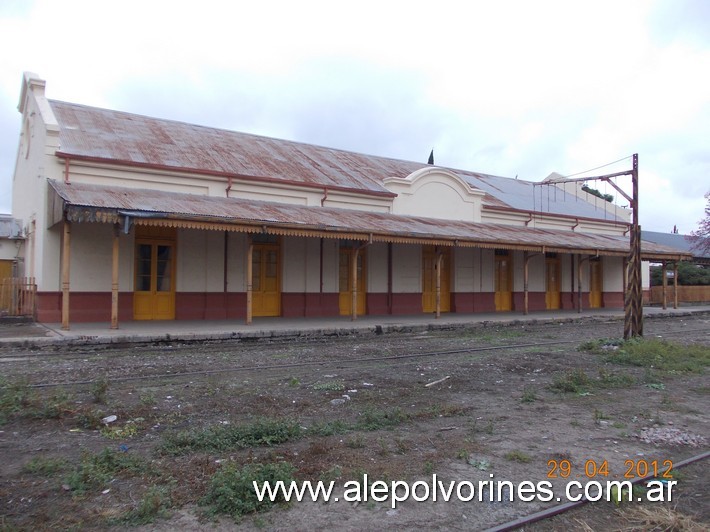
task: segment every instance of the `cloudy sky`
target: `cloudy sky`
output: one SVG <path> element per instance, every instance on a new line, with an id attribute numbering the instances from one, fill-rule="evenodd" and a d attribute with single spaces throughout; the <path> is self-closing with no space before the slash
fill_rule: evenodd
<path id="1" fill-rule="evenodd" d="M 436 164 L 539 182 L 554 171 L 566 176 L 622 159 L 594 174 L 630 169 L 630 154 L 639 153 L 641 208 L 640 217 L 643 229 L 670 232 L 675 224 L 682 233 L 693 230 L 703 215 L 704 193 L 710 190 L 710 0 L 489 1 L 295 1 L 130 0 L 107 2 L 92 0 L 1 0 L 0 17 L 0 212 L 11 211 L 11 185 L 20 130 L 17 108 L 22 72 L 29 69 L 45 79 L 50 98 L 374 154 L 424 162 L 434 147 Z"/>

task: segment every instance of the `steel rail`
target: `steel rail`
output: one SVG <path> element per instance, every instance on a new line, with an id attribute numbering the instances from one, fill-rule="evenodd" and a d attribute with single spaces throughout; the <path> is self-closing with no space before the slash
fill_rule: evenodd
<path id="1" fill-rule="evenodd" d="M 519 528 L 564 513 L 592 502 L 585 498 L 583 498 L 578 501 L 564 503 L 496 526 L 488 529 L 484 532 L 505 532 Z M 698 455 L 673 464 L 674 469 L 681 468 L 699 461 L 707 459 L 710 455 L 710 451 L 706 451 Z M 657 477 L 651 474 L 646 476 L 635 479 L 631 482 L 632 486 Z"/>

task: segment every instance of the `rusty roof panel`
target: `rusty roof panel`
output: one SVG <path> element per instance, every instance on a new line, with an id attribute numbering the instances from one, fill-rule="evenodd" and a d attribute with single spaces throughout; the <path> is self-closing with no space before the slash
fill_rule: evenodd
<path id="1" fill-rule="evenodd" d="M 392 195 L 382 183 L 388 177 L 404 178 L 427 165 L 419 163 L 369 155 L 179 122 L 51 100 L 51 105 L 60 126 L 60 154 L 128 165 L 146 165 L 198 173 L 207 173 L 266 179 L 315 186 L 339 188 L 361 192 Z M 534 187 L 532 182 L 448 168 L 484 194 L 483 205 L 487 206 L 608 220 L 609 214 L 593 205 L 553 187 Z"/>
<path id="2" fill-rule="evenodd" d="M 392 214 L 321 207 L 313 207 L 230 198 L 213 197 L 152 190 L 102 186 L 76 182 L 70 184 L 49 179 L 50 185 L 67 205 L 92 209 L 104 209 L 116 211 L 131 211 L 131 216 L 152 215 L 205 220 L 223 223 L 245 223 L 338 232 L 359 233 L 404 238 L 444 240 L 454 242 L 504 247 L 511 246 L 538 248 L 543 246 L 550 250 L 607 254 L 620 254 L 629 250 L 629 241 L 626 237 L 493 224 L 487 224 L 397 215 Z M 659 257 L 666 255 L 678 256 L 680 251 L 655 244 L 643 242 L 644 254 L 657 253 Z"/>

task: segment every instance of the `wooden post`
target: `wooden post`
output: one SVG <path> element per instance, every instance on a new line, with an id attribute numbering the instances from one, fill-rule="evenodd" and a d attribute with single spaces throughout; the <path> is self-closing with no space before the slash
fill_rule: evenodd
<path id="1" fill-rule="evenodd" d="M 247 287 L 246 316 L 246 324 L 248 325 L 252 323 L 252 300 L 253 280 L 252 282 L 253 274 L 253 266 L 252 262 L 253 256 L 253 243 L 251 237 L 248 237 L 247 263 L 246 274 Z"/>
<path id="2" fill-rule="evenodd" d="M 354 321 L 357 319 L 357 299 L 358 294 L 357 271 L 357 262 L 359 254 L 359 248 L 355 247 L 351 255 L 351 291 L 352 295 L 351 308 L 351 320 Z"/>
<path id="3" fill-rule="evenodd" d="M 524 264 L 524 315 L 528 315 L 529 311 L 529 294 L 528 289 L 529 275 L 529 271 L 528 264 L 530 257 L 527 250 L 523 252 Z"/>
<path id="4" fill-rule="evenodd" d="M 62 321 L 61 330 L 70 330 L 69 316 L 70 308 L 69 300 L 70 296 L 70 251 L 71 229 L 70 222 L 65 219 L 63 226 L 63 237 L 62 260 L 61 266 L 62 280 L 62 308 L 61 315 Z"/>
<path id="5" fill-rule="evenodd" d="M 643 305 L 641 270 L 641 230 L 639 224 L 639 197 L 638 174 L 638 154 L 633 154 L 633 168 L 631 173 L 632 181 L 632 199 L 631 203 L 632 211 L 632 225 L 630 233 L 629 278 L 628 282 L 629 288 L 625 302 L 624 340 L 637 336 L 643 336 Z"/>
<path id="6" fill-rule="evenodd" d="M 674 274 L 674 303 L 673 308 L 676 309 L 678 308 L 678 262 L 676 261 L 675 260 L 673 268 Z"/>
<path id="7" fill-rule="evenodd" d="M 436 259 L 435 263 L 436 277 L 436 309 L 435 318 L 439 320 L 441 313 L 441 268 L 443 256 L 443 252 L 438 248 L 436 250 Z"/>
<path id="8" fill-rule="evenodd" d="M 666 261 L 662 261 L 662 307 L 665 311 L 667 308 L 667 265 Z"/>
<path id="9" fill-rule="evenodd" d="M 119 244 L 120 226 L 115 223 L 113 230 L 112 268 L 112 288 L 111 311 L 111 329 L 118 329 L 118 308 L 119 286 Z"/>

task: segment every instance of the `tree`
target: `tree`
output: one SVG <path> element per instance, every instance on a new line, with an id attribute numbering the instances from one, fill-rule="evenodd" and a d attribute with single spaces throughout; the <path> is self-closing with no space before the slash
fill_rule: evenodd
<path id="1" fill-rule="evenodd" d="M 688 238 L 692 245 L 692 249 L 697 252 L 697 255 L 710 255 L 710 191 L 704 196 L 707 201 L 705 209 L 705 215 L 703 219 L 699 221 L 699 226 L 697 230 L 691 232 Z"/>
<path id="2" fill-rule="evenodd" d="M 710 285 L 710 268 L 705 268 L 702 266 L 683 261 L 678 263 L 678 284 L 682 286 L 691 286 Z M 651 286 L 662 286 L 662 266 L 650 266 L 650 282 Z M 669 278 L 668 283 L 669 285 L 673 284 L 673 280 Z M 672 267 L 668 267 L 668 271 L 672 272 Z"/>

